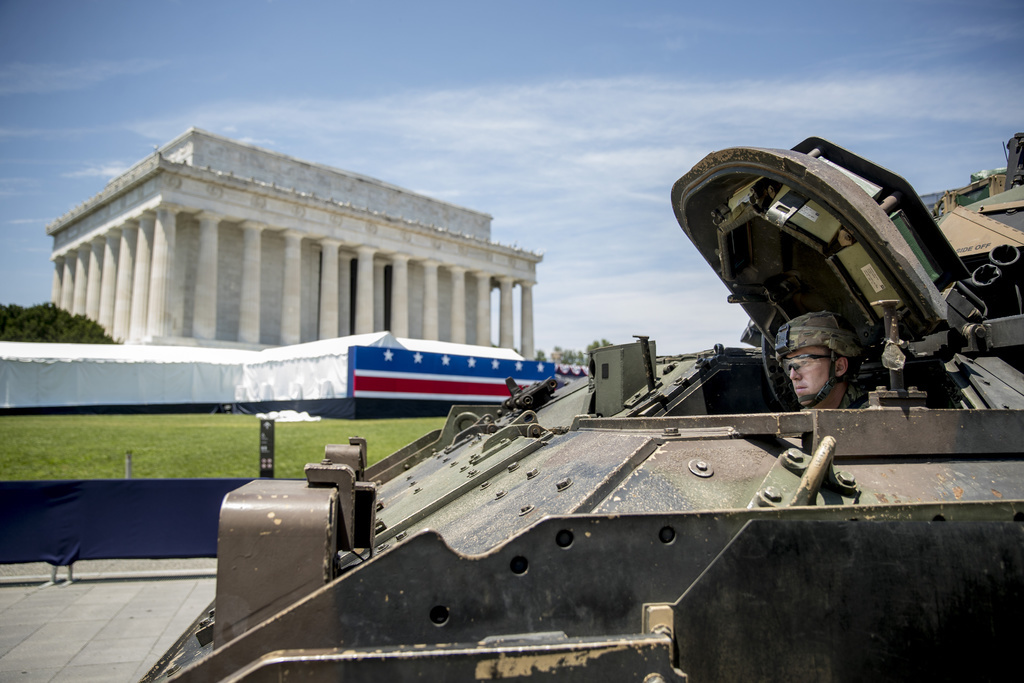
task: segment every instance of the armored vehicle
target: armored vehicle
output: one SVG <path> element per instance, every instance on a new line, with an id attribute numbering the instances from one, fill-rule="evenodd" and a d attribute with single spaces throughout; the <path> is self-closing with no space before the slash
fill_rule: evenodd
<path id="1" fill-rule="evenodd" d="M 221 512 L 216 601 L 144 680 L 323 681 L 546 679 L 672 681 L 990 679 L 1016 670 L 1017 618 L 1024 613 L 1024 314 L 1021 309 L 1022 261 L 1017 246 L 995 241 L 960 256 L 905 179 L 823 139 L 810 138 L 791 150 L 737 148 L 711 153 L 674 184 L 670 199 L 682 230 L 751 318 L 743 346 L 661 357 L 650 339 L 593 350 L 587 379 L 559 387 L 553 380 L 521 387 L 511 380 L 504 405 L 455 407 L 444 426 L 368 467 L 362 439 L 326 447 L 323 459 L 306 467 L 306 481 L 257 480 L 228 495 Z M 862 410 L 799 410 L 773 349 L 781 326 L 803 313 L 828 310 L 845 316 L 867 353 L 856 375 L 870 402 Z"/>

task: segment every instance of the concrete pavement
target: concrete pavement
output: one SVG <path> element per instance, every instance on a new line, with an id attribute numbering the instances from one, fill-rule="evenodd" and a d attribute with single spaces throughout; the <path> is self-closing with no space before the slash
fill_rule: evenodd
<path id="1" fill-rule="evenodd" d="M 52 583 L 49 564 L 0 565 L 0 682 L 44 683 L 52 681 L 138 681 L 214 598 L 216 559 L 81 561 L 74 565 L 74 582 L 67 583 L 67 569 L 60 569 L 57 583 Z"/>

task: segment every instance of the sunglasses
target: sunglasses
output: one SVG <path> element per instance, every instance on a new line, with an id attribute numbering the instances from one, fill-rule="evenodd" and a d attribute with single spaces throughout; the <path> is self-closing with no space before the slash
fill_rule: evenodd
<path id="1" fill-rule="evenodd" d="M 812 354 L 811 353 L 798 355 L 790 358 L 785 358 L 781 360 L 781 364 L 783 371 L 787 374 L 794 370 L 799 371 L 811 361 L 821 359 L 828 359 L 832 356 L 825 354 Z"/>

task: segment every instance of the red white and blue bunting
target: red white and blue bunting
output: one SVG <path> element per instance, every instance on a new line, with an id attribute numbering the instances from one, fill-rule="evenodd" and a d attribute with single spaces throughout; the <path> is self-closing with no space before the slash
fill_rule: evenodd
<path id="1" fill-rule="evenodd" d="M 356 398 L 385 398 L 409 400 L 432 400 L 486 402 L 498 403 L 510 396 L 504 380 L 510 376 L 522 387 L 555 376 L 554 363 L 548 362 L 503 359 L 406 350 L 398 348 L 366 347 L 349 347 L 349 396 Z"/>

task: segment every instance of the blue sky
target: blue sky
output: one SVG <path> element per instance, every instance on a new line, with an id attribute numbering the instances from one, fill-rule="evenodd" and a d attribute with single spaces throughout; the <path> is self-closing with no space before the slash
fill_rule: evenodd
<path id="1" fill-rule="evenodd" d="M 545 252 L 535 293 L 536 346 L 581 348 L 599 336 L 621 343 L 640 333 L 656 339 L 661 353 L 737 344 L 746 317 L 725 302 L 726 290 L 684 237 L 672 215 L 668 194 L 673 182 L 710 151 L 737 145 L 787 148 L 812 135 L 828 138 L 901 174 L 922 194 L 967 184 L 970 172 L 1004 165 L 1002 143 L 1024 127 L 1024 79 L 1016 63 L 1024 21 L 1020 0 L 809 2 L 433 2 L 229 2 L 180 0 L 57 2 L 0 0 L 0 302 L 27 305 L 49 300 L 52 269 L 45 224 L 101 190 L 109 179 L 192 125 L 307 160 L 350 170 L 491 214 L 495 240 Z"/>

